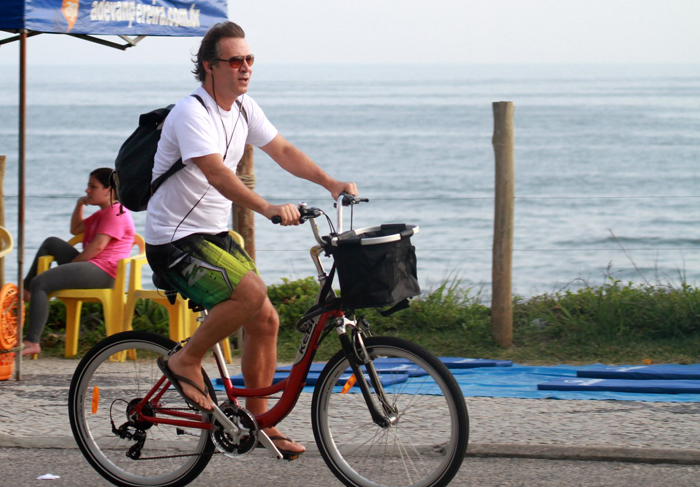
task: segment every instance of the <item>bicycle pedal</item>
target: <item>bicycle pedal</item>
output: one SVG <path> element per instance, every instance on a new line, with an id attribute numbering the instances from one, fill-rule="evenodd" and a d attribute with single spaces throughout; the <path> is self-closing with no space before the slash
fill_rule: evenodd
<path id="1" fill-rule="evenodd" d="M 284 460 L 291 461 L 298 459 L 302 454 L 303 453 L 293 453 L 281 452 L 283 461 Z"/>
<path id="2" fill-rule="evenodd" d="M 295 452 L 291 452 L 278 449 L 280 456 L 276 459 L 281 460 L 292 461 L 298 459 L 304 452 L 299 453 Z M 259 442 L 256 446 L 257 449 L 267 449 Z"/>

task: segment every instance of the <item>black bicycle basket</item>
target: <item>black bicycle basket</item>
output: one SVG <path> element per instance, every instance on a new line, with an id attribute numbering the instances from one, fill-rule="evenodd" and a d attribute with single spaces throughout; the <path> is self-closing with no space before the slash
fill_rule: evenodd
<path id="1" fill-rule="evenodd" d="M 356 309 L 374 307 L 392 307 L 411 297 L 421 294 L 417 278 L 417 266 L 415 248 L 410 241 L 410 237 L 418 232 L 418 226 L 402 224 L 385 224 L 381 226 L 348 231 L 332 239 L 325 250 L 333 256 L 340 283 L 340 298 L 343 306 L 349 309 Z"/>

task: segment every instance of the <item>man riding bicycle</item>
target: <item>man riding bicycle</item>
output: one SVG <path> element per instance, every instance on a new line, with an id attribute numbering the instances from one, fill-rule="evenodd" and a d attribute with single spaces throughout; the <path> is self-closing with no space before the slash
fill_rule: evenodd
<path id="1" fill-rule="evenodd" d="M 193 94 L 182 99 L 175 106 L 164 123 L 153 170 L 153 181 L 164 172 L 180 157 L 186 167 L 171 176 L 152 196 L 148 205 L 145 236 L 147 258 L 154 272 L 180 293 L 209 310 L 207 318 L 181 350 L 159 364 L 170 381 L 194 408 L 212 410 L 213 403 L 206 393 L 201 372 L 202 360 L 209 349 L 241 328 L 245 329 L 241 364 L 247 388 L 260 388 L 271 384 L 276 366 L 276 347 L 279 319 L 253 261 L 229 236 L 227 226 L 232 202 L 257 212 L 269 219 L 279 216 L 283 225 L 298 225 L 299 213 L 295 204 L 273 205 L 245 186 L 234 173 L 246 143 L 258 146 L 285 170 L 297 177 L 309 180 L 327 189 L 335 200 L 343 191 L 358 195 L 356 184 L 333 179 L 308 157 L 280 135 L 254 100 L 246 95 L 254 61 L 243 30 L 232 21 L 212 26 L 203 39 L 196 57 L 194 73 L 201 85 Z M 280 451 L 289 454 L 304 453 L 304 447 L 284 436 L 275 427 L 264 430 Z M 245 406 L 255 416 L 267 411 L 267 398 L 248 398 Z"/>

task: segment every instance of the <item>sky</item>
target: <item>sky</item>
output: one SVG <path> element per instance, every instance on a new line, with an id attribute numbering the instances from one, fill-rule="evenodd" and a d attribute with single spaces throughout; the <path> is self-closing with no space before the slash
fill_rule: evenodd
<path id="1" fill-rule="evenodd" d="M 430 63 L 546 64 L 615 63 L 647 63 L 700 64 L 700 0 L 293 0 L 229 0 L 229 18 L 243 26 L 257 62 L 307 64 L 383 64 L 392 63 L 413 64 L 417 70 Z M 200 38 L 146 38 L 137 47 L 123 51 L 113 50 L 63 35 L 42 35 L 28 39 L 28 61 L 36 64 L 119 63 L 160 64 L 189 63 L 192 53 L 196 51 Z M 17 42 L 0 47 L 0 65 L 18 65 Z M 9 36 L 0 32 L 0 39 Z"/>

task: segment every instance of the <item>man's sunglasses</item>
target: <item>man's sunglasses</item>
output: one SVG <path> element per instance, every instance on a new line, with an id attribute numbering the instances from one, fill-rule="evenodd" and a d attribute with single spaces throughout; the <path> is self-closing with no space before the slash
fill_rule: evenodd
<path id="1" fill-rule="evenodd" d="M 234 69 L 238 69 L 242 66 L 244 61 L 249 65 L 247 66 L 252 66 L 255 58 L 254 55 L 251 54 L 246 56 L 234 56 L 229 59 L 223 59 L 217 58 L 217 61 L 221 61 L 226 62 L 230 65 L 230 67 Z"/>

